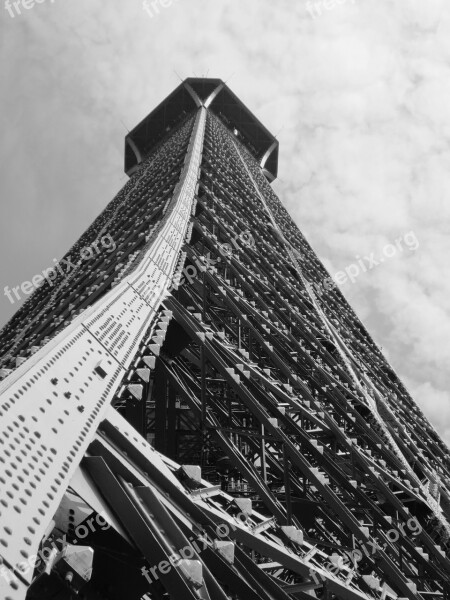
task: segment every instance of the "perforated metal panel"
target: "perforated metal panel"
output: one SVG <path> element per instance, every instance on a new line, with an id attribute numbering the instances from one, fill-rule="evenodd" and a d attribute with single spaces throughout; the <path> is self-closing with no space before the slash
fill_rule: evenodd
<path id="1" fill-rule="evenodd" d="M 160 235 L 150 247 L 137 269 L 94 306 L 86 311 L 49 343 L 23 364 L 0 385 L 0 553 L 5 566 L 20 575 L 20 563 L 27 560 L 37 552 L 40 542 L 74 472 L 105 413 L 124 372 L 144 335 L 153 321 L 172 279 L 191 214 L 201 157 L 205 122 L 205 109 L 200 109 L 186 163 Z M 1 598 L 22 599 L 33 574 L 30 568 L 16 584 L 4 586 L 7 579 L 0 577 Z"/>

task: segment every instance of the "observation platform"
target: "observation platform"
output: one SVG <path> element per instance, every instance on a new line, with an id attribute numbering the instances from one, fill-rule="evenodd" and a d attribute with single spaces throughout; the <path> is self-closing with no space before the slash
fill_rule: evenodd
<path id="1" fill-rule="evenodd" d="M 268 180 L 272 181 L 276 178 L 278 169 L 278 156 L 279 144 L 277 140 L 267 129 L 239 99 L 221 79 L 205 78 L 187 78 L 125 137 L 125 172 L 130 176 L 134 173 L 138 166 L 155 146 L 161 141 L 174 126 L 195 109 L 203 106 L 214 113 L 239 140 L 244 144 L 259 163 Z"/>

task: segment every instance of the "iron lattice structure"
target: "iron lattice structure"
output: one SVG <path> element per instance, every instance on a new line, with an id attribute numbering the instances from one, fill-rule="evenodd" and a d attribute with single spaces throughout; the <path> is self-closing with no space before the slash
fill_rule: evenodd
<path id="1" fill-rule="evenodd" d="M 314 597 L 353 600 L 369 598 L 449 599 L 450 452 L 417 407 L 272 190 L 270 183 L 277 175 L 278 142 L 220 79 L 188 79 L 126 137 L 125 168 L 131 179 L 64 258 L 72 260 L 107 234 L 114 240 L 115 251 L 76 262 L 69 274 L 55 270 L 1 331 L 0 438 L 0 592 L 5 600 L 78 598 L 115 600 L 185 598 L 265 600 Z"/>

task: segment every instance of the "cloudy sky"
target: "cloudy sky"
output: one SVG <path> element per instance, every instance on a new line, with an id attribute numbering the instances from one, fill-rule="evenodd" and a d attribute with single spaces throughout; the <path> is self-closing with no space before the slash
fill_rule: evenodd
<path id="1" fill-rule="evenodd" d="M 141 0 L 43 0 L 33 6 L 33 0 L 22 0 L 31 8 L 7 9 L 0 1 L 1 113 L 0 326 L 17 310 L 3 293 L 4 286 L 16 286 L 53 264 L 74 242 L 126 181 L 123 171 L 123 139 L 126 133 L 177 85 L 180 77 L 209 75 L 222 78 L 280 140 L 280 167 L 275 189 L 331 273 L 341 270 L 357 274 L 341 288 L 437 430 L 450 445 L 450 305 L 450 4 L 445 0 L 258 0 L 149 0 L 147 13 Z"/>

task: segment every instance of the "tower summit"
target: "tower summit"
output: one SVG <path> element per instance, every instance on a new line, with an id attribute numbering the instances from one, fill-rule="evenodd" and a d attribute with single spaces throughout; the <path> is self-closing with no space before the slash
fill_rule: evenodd
<path id="1" fill-rule="evenodd" d="M 278 141 L 220 79 L 189 78 L 125 137 L 125 170 L 131 178 L 62 260 L 43 274 L 33 294 L 0 333 L 0 597 L 11 600 L 83 597 L 107 600 L 169 598 L 266 600 L 310 597 L 352 600 L 367 598 L 424 600 L 450 598 L 450 453 L 403 386 L 269 185 L 277 177 Z"/>
<path id="2" fill-rule="evenodd" d="M 269 181 L 273 181 L 277 176 L 278 164 L 278 141 L 250 111 L 228 87 L 221 79 L 188 78 L 175 89 L 169 96 L 126 136 L 125 143 L 125 171 L 129 175 L 136 171 L 143 159 L 167 134 L 187 114 L 202 106 L 219 116 L 222 122 L 230 129 L 256 160 L 260 165 Z"/>

